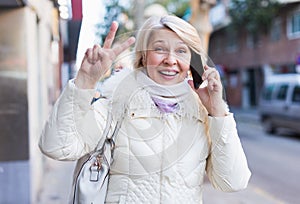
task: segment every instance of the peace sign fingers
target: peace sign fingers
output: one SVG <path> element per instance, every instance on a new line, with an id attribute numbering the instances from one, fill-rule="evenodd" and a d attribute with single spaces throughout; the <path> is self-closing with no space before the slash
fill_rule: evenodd
<path id="1" fill-rule="evenodd" d="M 114 53 L 114 54 L 116 57 L 121 54 L 121 53 L 127 49 L 135 42 L 135 38 L 133 37 L 128 38 L 127 40 L 120 44 L 116 46 L 112 49 Z"/>
<path id="2" fill-rule="evenodd" d="M 99 45 L 94 45 L 93 48 L 88 48 L 84 57 L 80 68 L 78 73 L 76 77 L 76 85 L 81 88 L 93 88 L 99 79 L 105 75 L 111 66 L 113 62 L 120 54 L 131 46 L 135 42 L 135 38 L 131 37 L 122 43 L 118 44 L 112 48 L 112 44 L 115 38 L 116 33 L 118 28 L 118 23 L 115 21 L 113 21 L 108 34 L 104 42 L 103 47 Z"/>
<path id="3" fill-rule="evenodd" d="M 111 47 L 115 38 L 116 33 L 119 25 L 118 26 L 118 22 L 114 21 L 113 21 L 111 25 L 110 30 L 106 38 L 105 39 L 103 46 L 103 49 L 110 50 L 114 51 L 113 52 L 111 57 L 110 55 L 111 60 L 113 60 L 124 51 L 128 48 L 135 42 L 135 38 L 133 37 L 128 38 L 126 41 L 112 48 Z M 110 52 L 109 50 L 108 52 Z"/>

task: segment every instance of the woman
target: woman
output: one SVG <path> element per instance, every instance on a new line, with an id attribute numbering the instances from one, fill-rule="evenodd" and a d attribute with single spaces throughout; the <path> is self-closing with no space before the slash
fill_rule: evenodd
<path id="1" fill-rule="evenodd" d="M 239 139 L 233 114 L 229 112 L 225 103 L 222 98 L 222 86 L 219 74 L 216 69 L 204 65 L 204 72 L 202 77 L 206 84 L 195 90 L 191 81 L 186 80 L 190 67 L 191 51 L 201 55 L 201 42 L 196 30 L 188 23 L 177 17 L 169 15 L 162 17 L 151 17 L 145 22 L 138 35 L 135 49 L 134 70 L 126 73 L 120 70 L 114 80 L 113 91 L 107 92 L 95 102 L 91 104 L 97 82 L 109 70 L 117 56 L 132 45 L 136 39 L 131 38 L 118 46 L 111 48 L 118 26 L 116 22 L 112 23 L 111 29 L 102 47 L 96 45 L 92 48 L 87 50 L 75 80 L 71 80 L 56 103 L 50 118 L 46 124 L 40 140 L 40 148 L 47 156 L 60 160 L 76 160 L 94 149 L 99 140 L 104 139 L 99 137 L 104 128 L 108 112 L 112 111 L 114 122 L 122 120 L 122 125 L 116 140 L 116 147 L 114 151 L 114 161 L 111 167 L 109 184 L 106 199 L 106 203 L 202 203 L 202 191 L 204 175 L 207 174 L 213 186 L 224 191 L 237 191 L 246 187 L 251 174 L 248 168 L 246 158 Z"/>

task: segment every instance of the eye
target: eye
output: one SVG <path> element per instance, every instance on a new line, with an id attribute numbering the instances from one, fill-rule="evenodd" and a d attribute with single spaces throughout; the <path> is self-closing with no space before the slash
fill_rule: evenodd
<path id="1" fill-rule="evenodd" d="M 163 48 L 161 47 L 156 47 L 155 46 L 154 51 L 163 51 Z"/>
<path id="2" fill-rule="evenodd" d="M 187 50 L 182 48 L 183 49 L 178 49 L 177 52 L 181 54 L 182 52 L 183 54 L 187 53 Z"/>
<path id="3" fill-rule="evenodd" d="M 167 51 L 166 50 L 164 47 L 156 47 L 155 46 L 154 51 L 163 53 Z"/>

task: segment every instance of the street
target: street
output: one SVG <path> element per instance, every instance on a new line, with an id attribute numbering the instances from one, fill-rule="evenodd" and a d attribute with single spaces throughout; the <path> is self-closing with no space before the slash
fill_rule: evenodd
<path id="1" fill-rule="evenodd" d="M 242 144 L 244 148 L 252 175 L 248 188 L 242 191 L 233 193 L 226 193 L 213 189 L 210 183 L 206 180 L 204 186 L 204 204 L 296 204 L 300 203 L 300 187 L 299 183 L 300 163 L 299 154 L 300 156 L 300 135 L 288 135 L 287 133 L 270 135 L 264 133 L 255 113 L 245 114 L 242 112 L 237 112 L 235 115 L 237 121 L 237 125 Z M 66 203 L 67 196 L 69 192 L 71 182 L 73 163 L 60 162 L 49 160 L 48 173 L 45 179 L 45 188 L 40 197 L 41 204 L 48 203 Z"/>
<path id="2" fill-rule="evenodd" d="M 258 120 L 254 121 L 245 117 L 240 117 L 237 113 L 237 124 L 240 137 L 248 160 L 249 166 L 252 172 L 252 176 L 248 188 L 243 191 L 229 194 L 216 191 L 210 187 L 210 184 L 207 184 L 208 189 L 204 195 L 204 203 L 222 204 L 226 203 L 235 204 L 241 203 L 246 204 L 295 204 L 300 203 L 300 187 L 299 183 L 300 163 L 299 154 L 300 156 L 300 135 L 292 134 L 283 131 L 279 134 L 270 135 L 263 132 L 262 128 Z"/>
<path id="3" fill-rule="evenodd" d="M 240 123 L 240 132 L 250 167 L 253 173 L 251 184 L 255 187 L 263 190 L 266 194 L 270 195 L 279 202 L 293 204 L 300 203 L 300 198 L 299 194 L 300 190 L 299 180 L 300 166 L 300 161 L 299 157 L 300 153 L 300 134 L 297 139 L 296 135 L 286 133 L 270 135 L 263 133 L 260 126 L 249 126 L 243 123 Z"/>

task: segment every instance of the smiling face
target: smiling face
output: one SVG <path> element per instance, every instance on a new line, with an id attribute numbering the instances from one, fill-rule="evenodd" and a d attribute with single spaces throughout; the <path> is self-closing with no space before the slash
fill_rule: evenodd
<path id="1" fill-rule="evenodd" d="M 182 82 L 185 78 L 189 69 L 190 62 L 191 56 L 191 52 L 188 46 L 180 39 L 176 33 L 166 28 L 153 31 L 153 33 L 149 40 L 148 49 L 146 53 L 146 57 L 145 64 L 148 75 L 152 80 L 159 84 L 164 85 L 173 85 Z"/>

